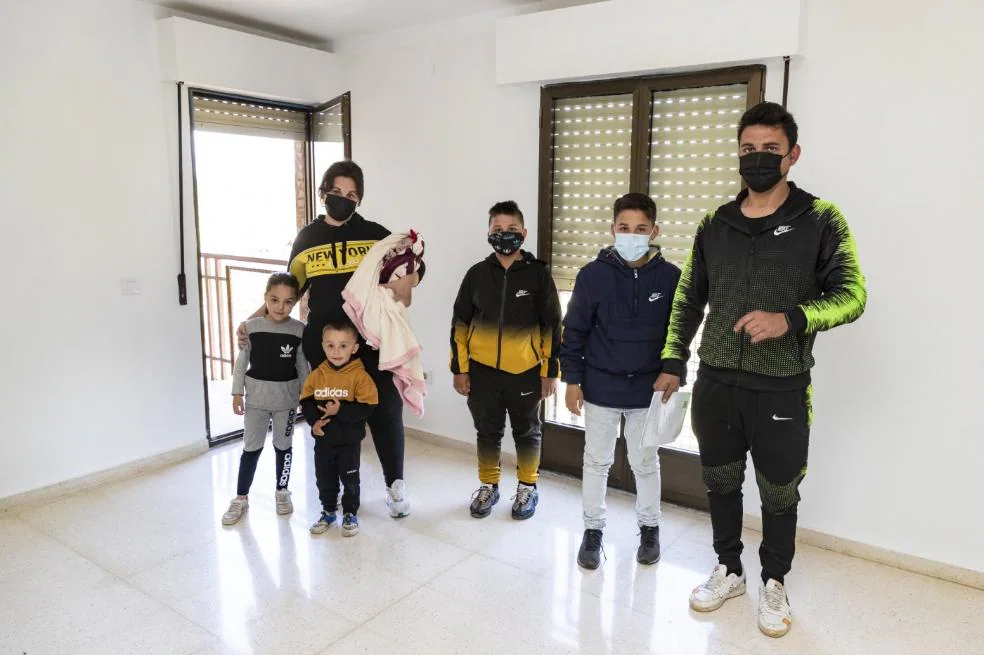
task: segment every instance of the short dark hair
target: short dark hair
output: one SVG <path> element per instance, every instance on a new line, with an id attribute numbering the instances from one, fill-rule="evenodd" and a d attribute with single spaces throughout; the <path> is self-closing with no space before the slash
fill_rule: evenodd
<path id="1" fill-rule="evenodd" d="M 516 217 L 521 224 L 525 226 L 524 216 L 516 202 L 511 200 L 498 202 L 491 207 L 489 211 L 489 222 L 491 223 L 495 216 L 500 215 L 508 215 Z"/>
<path id="2" fill-rule="evenodd" d="M 322 330 L 322 338 L 327 330 L 333 330 L 343 332 L 349 332 L 358 339 L 359 333 L 355 325 L 348 318 L 343 318 L 330 321 L 326 323 Z"/>
<path id="3" fill-rule="evenodd" d="M 355 181 L 356 190 L 360 200 L 364 198 L 364 175 L 360 166 L 353 161 L 349 160 L 343 160 L 332 164 L 324 173 L 319 189 L 319 193 L 322 198 L 327 195 L 329 191 L 333 186 L 337 177 L 348 177 Z"/>
<path id="4" fill-rule="evenodd" d="M 279 272 L 271 275 L 268 279 L 265 291 L 267 293 L 277 286 L 287 286 L 293 289 L 298 295 L 300 292 L 300 284 L 296 277 L 290 273 Z"/>
<path id="5" fill-rule="evenodd" d="M 613 211 L 613 220 L 616 219 L 621 212 L 627 210 L 637 210 L 642 211 L 655 225 L 657 212 L 657 207 L 655 201 L 648 195 L 641 193 L 628 193 L 617 199 L 614 204 Z"/>
<path id="6" fill-rule="evenodd" d="M 798 139 L 798 126 L 792 114 L 781 105 L 773 102 L 763 102 L 746 111 L 740 120 L 738 128 L 738 138 L 740 142 L 743 131 L 747 128 L 755 125 L 774 126 L 781 126 L 787 137 L 790 149 L 797 145 Z"/>

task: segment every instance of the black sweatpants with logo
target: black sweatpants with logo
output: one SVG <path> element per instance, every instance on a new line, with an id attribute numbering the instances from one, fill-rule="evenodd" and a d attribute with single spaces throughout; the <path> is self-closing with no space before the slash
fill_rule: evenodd
<path id="1" fill-rule="evenodd" d="M 701 374 L 695 384 L 692 400 L 692 424 L 699 444 L 704 483 L 707 487 L 712 521 L 714 546 L 720 563 L 738 571 L 743 547 L 741 539 L 743 509 L 742 486 L 745 477 L 746 455 L 750 450 L 762 503 L 763 539 L 759 554 L 763 571 L 763 580 L 774 579 L 783 582 L 794 558 L 799 486 L 806 474 L 811 417 L 811 389 L 784 391 L 757 391 L 722 383 Z"/>
<path id="2" fill-rule="evenodd" d="M 314 454 L 315 472 L 320 501 L 325 512 L 335 512 L 341 486 L 343 492 L 341 501 L 343 513 L 357 514 L 360 504 L 360 459 L 361 443 L 347 444 L 333 444 L 325 437 L 315 437 Z"/>
<path id="3" fill-rule="evenodd" d="M 513 374 L 497 370 L 472 361 L 469 368 L 470 388 L 468 403 L 477 433 L 477 450 L 480 482 L 487 484 L 498 484 L 501 476 L 500 459 L 507 414 L 511 425 L 517 453 L 518 479 L 525 484 L 536 485 L 538 478 L 540 461 L 542 432 L 540 415 L 541 389 L 540 366 L 523 373 Z"/>

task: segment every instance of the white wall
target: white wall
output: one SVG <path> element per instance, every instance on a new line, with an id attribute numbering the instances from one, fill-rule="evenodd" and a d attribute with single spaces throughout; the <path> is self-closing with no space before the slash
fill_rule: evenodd
<path id="1" fill-rule="evenodd" d="M 343 77 L 337 56 L 331 53 L 178 17 L 159 20 L 162 78 L 171 81 L 185 81 L 188 85 L 310 104 L 325 102 L 343 93 L 342 81 Z"/>
<path id="2" fill-rule="evenodd" d="M 888 549 L 984 571 L 984 530 L 977 473 L 984 458 L 978 407 L 984 397 L 984 344 L 978 334 L 984 310 L 971 270 L 984 234 L 984 225 L 972 212 L 978 201 L 976 155 L 984 146 L 976 115 L 984 100 L 974 66 L 984 52 L 976 33 L 984 14 L 979 5 L 951 0 L 933 4 L 831 0 L 808 4 L 800 37 L 804 56 L 792 66 L 790 105 L 800 121 L 804 154 L 794 176 L 804 187 L 840 203 L 855 231 L 870 292 L 869 311 L 859 323 L 820 337 L 815 374 L 817 418 L 812 440 L 810 472 L 803 488 L 800 525 Z M 451 304 L 466 266 L 486 255 L 484 210 L 496 200 L 512 196 L 525 208 L 532 228 L 536 216 L 538 88 L 531 85 L 495 86 L 495 25 L 492 20 L 443 25 L 411 44 L 397 38 L 342 45 L 353 94 L 354 155 L 368 173 L 365 213 L 393 228 L 413 224 L 428 239 L 429 276 L 416 297 L 413 318 L 424 345 L 426 363 L 436 374 L 426 417 L 413 425 L 462 441 L 473 441 L 473 429 L 463 400 L 453 394 L 446 365 Z M 770 97 L 778 97 L 783 79 L 772 61 L 766 86 Z M 751 484 L 745 508 L 755 509 L 758 499 Z"/>
<path id="3" fill-rule="evenodd" d="M 165 110 L 160 83 L 155 21 L 150 6 L 126 0 L 79 3 L 69 0 L 41 0 L 29 3 L 0 3 L 0 75 L 4 90 L 0 121 L 5 127 L 0 178 L 0 216 L 4 232 L 0 276 L 5 282 L 7 317 L 0 325 L 4 422 L 0 435 L 0 498 L 204 441 L 204 415 L 198 314 L 194 294 L 185 308 L 177 304 L 178 245 Z M 121 278 L 138 278 L 140 295 L 121 296 Z M 187 262 L 194 268 L 194 249 Z"/>
<path id="4" fill-rule="evenodd" d="M 523 15 L 502 17 L 497 23 L 496 36 L 497 53 L 496 70 L 498 83 L 548 82 L 618 75 L 629 76 L 652 71 L 666 71 L 682 68 L 721 66 L 799 54 L 800 1 L 795 0 L 609 0 L 604 2 Z"/>

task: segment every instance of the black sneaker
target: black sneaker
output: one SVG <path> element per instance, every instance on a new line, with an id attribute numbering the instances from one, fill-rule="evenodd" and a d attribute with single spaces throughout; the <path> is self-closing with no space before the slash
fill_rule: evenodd
<path id="1" fill-rule="evenodd" d="M 577 563 L 583 568 L 591 570 L 597 569 L 599 565 L 602 551 L 602 538 L 603 534 L 601 530 L 593 529 L 585 529 L 581 545 L 578 554 Z"/>
<path id="2" fill-rule="evenodd" d="M 640 539 L 640 545 L 637 552 L 637 562 L 648 565 L 656 563 L 660 558 L 659 526 L 641 526 Z"/>
<path id="3" fill-rule="evenodd" d="M 517 491 L 512 508 L 512 518 L 516 520 L 526 520 L 534 515 L 538 502 L 538 492 L 536 487 L 519 483 L 517 487 Z"/>
<path id="4" fill-rule="evenodd" d="M 483 484 L 480 488 L 473 493 L 470 508 L 471 516 L 477 518 L 483 518 L 488 516 L 491 512 L 494 505 L 499 501 L 500 495 L 497 488 L 487 484 Z"/>

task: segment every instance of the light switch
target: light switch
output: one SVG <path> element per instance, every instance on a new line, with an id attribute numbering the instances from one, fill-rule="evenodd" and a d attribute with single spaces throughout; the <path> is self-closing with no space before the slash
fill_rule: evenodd
<path id="1" fill-rule="evenodd" d="M 140 295 L 140 289 L 139 280 L 135 278 L 123 278 L 121 281 L 121 291 L 122 295 Z"/>

